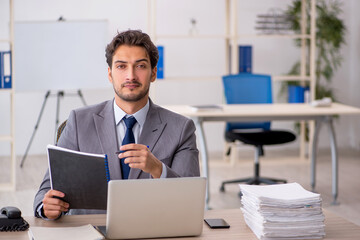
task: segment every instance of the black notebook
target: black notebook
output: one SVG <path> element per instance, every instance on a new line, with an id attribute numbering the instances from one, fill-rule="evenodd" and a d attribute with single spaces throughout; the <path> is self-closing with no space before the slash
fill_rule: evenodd
<path id="1" fill-rule="evenodd" d="M 51 187 L 51 188 L 62 192 L 66 195 L 63 200 L 69 203 L 71 209 L 106 209 L 107 203 L 107 184 L 109 176 L 108 173 L 107 157 L 103 154 L 94 154 L 74 151 L 51 145 L 47 145 L 48 155 L 48 159 Z"/>

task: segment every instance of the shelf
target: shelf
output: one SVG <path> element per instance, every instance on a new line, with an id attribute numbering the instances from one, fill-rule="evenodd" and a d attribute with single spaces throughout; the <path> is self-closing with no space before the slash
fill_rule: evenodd
<path id="1" fill-rule="evenodd" d="M 311 37 L 310 35 L 306 34 L 303 35 L 299 34 L 239 34 L 235 36 L 232 37 L 236 38 L 238 39 L 245 38 L 275 38 L 294 39 L 310 39 Z M 229 35 L 200 35 L 202 34 L 194 35 L 184 35 L 181 34 L 177 35 L 157 35 L 156 38 L 159 39 L 229 39 L 233 38 Z"/>
<path id="2" fill-rule="evenodd" d="M 215 76 L 201 77 L 197 77 L 186 76 L 182 77 L 169 77 L 162 79 L 157 79 L 157 81 L 176 81 L 193 80 L 197 81 L 202 80 L 200 81 L 218 80 L 222 78 L 222 76 Z M 311 80 L 310 76 L 305 76 L 287 75 L 282 75 L 278 76 L 272 76 L 273 81 L 311 81 Z"/>
<path id="3" fill-rule="evenodd" d="M 0 190 L 3 191 L 14 191 L 15 189 L 15 185 L 11 184 L 6 184 L 6 183 L 4 184 L 0 184 Z"/>
<path id="4" fill-rule="evenodd" d="M 187 80 L 192 81 L 190 80 L 200 81 L 198 80 L 205 81 L 214 80 L 218 80 L 222 78 L 222 76 L 217 76 L 201 77 L 197 77 L 185 76 L 183 77 L 169 77 L 162 79 L 157 79 L 157 81 L 182 81 Z"/>
<path id="5" fill-rule="evenodd" d="M 13 139 L 13 137 L 9 135 L 0 135 L 0 141 L 12 141 Z"/>
<path id="6" fill-rule="evenodd" d="M 9 92 L 9 93 L 13 91 L 13 89 L 5 88 L 0 88 L 0 92 Z"/>
<path id="7" fill-rule="evenodd" d="M 203 35 L 199 34 L 195 35 L 184 35 L 181 34 L 177 35 L 156 35 L 156 38 L 159 39 L 229 39 L 230 37 L 231 36 L 225 35 Z"/>
<path id="8" fill-rule="evenodd" d="M 299 34 L 238 34 L 237 36 L 238 40 L 240 38 L 276 38 L 293 39 L 310 39 L 311 37 L 310 35 L 306 34 L 303 35 Z"/>
<path id="9" fill-rule="evenodd" d="M 197 77 L 185 76 L 183 77 L 169 77 L 162 79 L 157 79 L 157 81 L 186 81 L 184 80 L 192 81 L 190 80 L 198 81 L 202 81 L 217 80 L 222 79 L 222 76 L 217 76 L 201 77 Z M 272 76 L 272 80 L 275 81 L 279 82 L 282 81 L 311 81 L 311 80 L 310 76 L 305 76 L 285 75 L 280 75 L 278 76 Z"/>
<path id="10" fill-rule="evenodd" d="M 271 78 L 275 81 L 311 81 L 311 77 L 309 76 L 304 76 L 288 75 L 282 75 L 280 76 L 274 76 Z"/>
<path id="11" fill-rule="evenodd" d="M 7 43 L 11 43 L 11 40 L 7 39 L 0 39 L 0 43 L 3 42 Z"/>

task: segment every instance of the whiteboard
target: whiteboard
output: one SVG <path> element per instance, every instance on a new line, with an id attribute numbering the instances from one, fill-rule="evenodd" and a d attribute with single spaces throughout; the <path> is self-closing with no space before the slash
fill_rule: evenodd
<path id="1" fill-rule="evenodd" d="M 107 67 L 105 53 L 107 34 L 107 20 L 95 20 L 93 21 L 65 21 L 43 22 L 39 21 L 35 22 L 16 22 L 14 27 L 15 87 L 16 91 L 46 90 L 89 89 L 110 87 L 109 83 L 107 79 Z"/>

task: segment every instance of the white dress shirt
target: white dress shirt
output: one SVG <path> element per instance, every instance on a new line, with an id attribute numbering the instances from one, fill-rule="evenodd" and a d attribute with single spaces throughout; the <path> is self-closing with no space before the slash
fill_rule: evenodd
<path id="1" fill-rule="evenodd" d="M 121 108 L 116 105 L 115 98 L 113 104 L 114 109 L 114 113 L 116 126 L 119 148 L 121 147 L 122 141 L 125 135 L 126 131 L 126 126 L 124 121 L 123 120 L 124 117 L 129 118 L 127 117 L 133 116 L 136 120 L 137 121 L 134 125 L 132 129 L 135 139 L 135 143 L 138 143 L 138 140 L 143 128 L 149 108 L 149 100 L 148 100 L 146 105 L 141 109 L 135 113 L 131 115 L 126 114 Z M 160 178 L 164 178 L 168 175 L 167 174 L 166 168 L 164 163 L 162 163 L 162 172 Z"/>

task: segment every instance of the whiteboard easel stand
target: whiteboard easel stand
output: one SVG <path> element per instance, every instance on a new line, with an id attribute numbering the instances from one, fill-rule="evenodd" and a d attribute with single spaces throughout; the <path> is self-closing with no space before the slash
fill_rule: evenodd
<path id="1" fill-rule="evenodd" d="M 80 89 L 75 93 L 71 93 L 65 94 L 65 91 L 61 90 L 57 91 L 57 93 L 55 94 L 51 94 L 51 90 L 48 90 L 45 95 L 44 101 L 43 101 L 41 109 L 36 123 L 31 137 L 23 157 L 21 161 L 20 166 L 22 168 L 26 158 L 31 145 L 35 135 L 40 123 L 41 118 L 43 114 L 44 109 L 49 96 L 56 96 L 57 98 L 56 115 L 55 128 L 54 141 L 56 144 L 56 134 L 59 123 L 60 100 L 60 99 L 66 96 L 78 96 L 81 100 L 84 106 L 86 106 L 87 105 Z"/>

